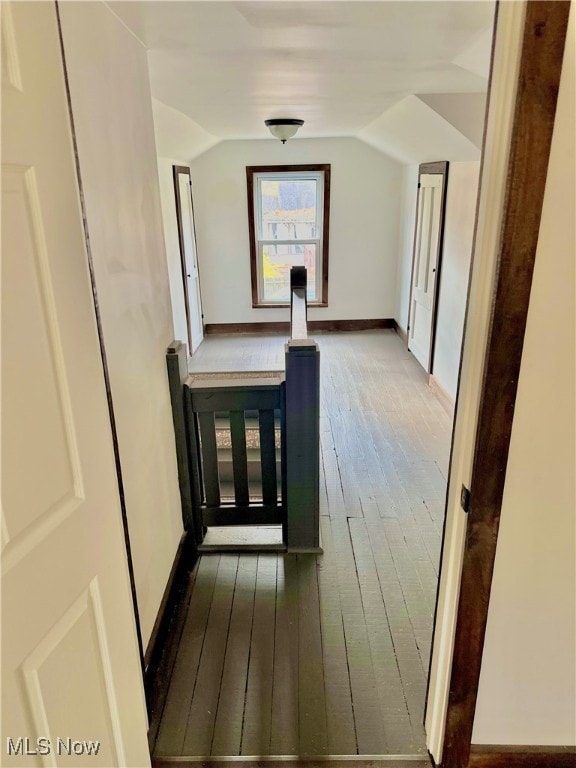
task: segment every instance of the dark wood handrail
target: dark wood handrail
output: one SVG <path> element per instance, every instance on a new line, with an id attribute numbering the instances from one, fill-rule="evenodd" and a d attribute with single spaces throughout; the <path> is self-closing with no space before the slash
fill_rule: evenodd
<path id="1" fill-rule="evenodd" d="M 306 267 L 291 267 L 290 278 L 291 306 L 290 325 L 290 338 L 293 340 L 308 339 L 307 326 L 307 272 Z"/>
<path id="2" fill-rule="evenodd" d="M 305 267 L 292 267 L 290 276 L 291 288 L 291 337 L 286 346 L 285 449 L 285 467 L 287 530 L 287 542 L 289 551 L 320 551 L 319 535 L 319 433 L 320 359 L 318 346 L 313 339 L 308 339 L 307 324 L 307 271 Z"/>

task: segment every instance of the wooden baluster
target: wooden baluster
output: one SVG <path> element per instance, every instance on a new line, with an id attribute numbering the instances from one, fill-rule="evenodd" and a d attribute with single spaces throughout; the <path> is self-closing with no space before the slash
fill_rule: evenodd
<path id="1" fill-rule="evenodd" d="M 274 410 L 260 410 L 259 416 L 260 454 L 261 462 L 262 484 L 263 504 L 277 505 L 277 484 L 276 461 L 275 436 Z"/>
<path id="2" fill-rule="evenodd" d="M 201 447 L 206 505 L 210 507 L 218 507 L 221 501 L 215 425 L 214 416 L 214 412 L 210 411 L 205 411 L 198 413 L 201 441 Z"/>
<path id="3" fill-rule="evenodd" d="M 288 507 L 287 500 L 288 496 L 287 487 L 287 479 L 286 468 L 287 462 L 286 458 L 287 454 L 286 435 L 286 382 L 284 378 L 280 386 L 280 409 L 281 431 L 281 484 L 283 531 L 283 543 L 287 546 L 288 538 L 288 520 L 287 513 Z"/>
<path id="4" fill-rule="evenodd" d="M 249 495 L 247 457 L 245 422 L 245 415 L 243 410 L 232 410 L 230 414 L 233 468 L 233 472 L 236 506 L 249 506 Z"/>

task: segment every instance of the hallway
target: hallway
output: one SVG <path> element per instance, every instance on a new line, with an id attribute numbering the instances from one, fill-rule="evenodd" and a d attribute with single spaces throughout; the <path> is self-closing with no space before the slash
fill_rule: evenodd
<path id="1" fill-rule="evenodd" d="M 356 333 L 316 334 L 321 353 L 321 555 L 289 555 L 281 553 L 203 554 L 191 581 L 188 610 L 175 629 L 182 634 L 170 660 L 171 676 L 160 724 L 153 725 L 155 756 L 310 755 L 426 755 L 422 723 L 438 571 L 452 420 L 426 383 L 426 376 L 394 331 L 368 331 Z M 204 371 L 283 368 L 283 338 L 269 337 L 208 337 L 193 359 L 192 371 Z"/>

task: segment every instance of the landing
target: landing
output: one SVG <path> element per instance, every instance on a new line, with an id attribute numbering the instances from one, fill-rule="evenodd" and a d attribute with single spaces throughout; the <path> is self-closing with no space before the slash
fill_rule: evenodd
<path id="1" fill-rule="evenodd" d="M 250 335 L 212 336 L 207 336 L 189 362 L 189 373 L 244 371 L 283 371 L 285 367 L 284 352 L 284 345 L 289 340 L 287 336 L 248 334 Z"/>
<path id="2" fill-rule="evenodd" d="M 321 448 L 322 452 L 321 509 L 322 556 L 273 554 L 204 554 L 194 575 L 189 608 L 185 619 L 154 751 L 154 755 L 402 755 L 426 754 L 422 724 L 436 590 L 451 427 L 451 420 L 427 385 L 424 373 L 393 331 L 316 335 L 321 351 Z M 276 337 L 207 338 L 194 359 L 191 370 L 223 370 L 264 367 L 283 368 L 283 339 Z"/>

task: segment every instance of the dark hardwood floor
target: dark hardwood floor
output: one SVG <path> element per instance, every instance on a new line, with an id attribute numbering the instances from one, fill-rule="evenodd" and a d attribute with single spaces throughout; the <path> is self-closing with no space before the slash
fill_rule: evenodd
<path id="1" fill-rule="evenodd" d="M 428 386 L 426 375 L 392 330 L 316 335 L 321 351 L 322 388 L 321 393 L 321 517 L 322 555 L 294 555 L 278 553 L 203 554 L 190 584 L 188 613 L 183 617 L 167 695 L 154 746 L 154 756 L 313 755 L 425 755 L 423 716 L 437 580 L 452 421 Z M 283 368 L 282 337 L 207 338 L 193 359 L 192 371 Z"/>

